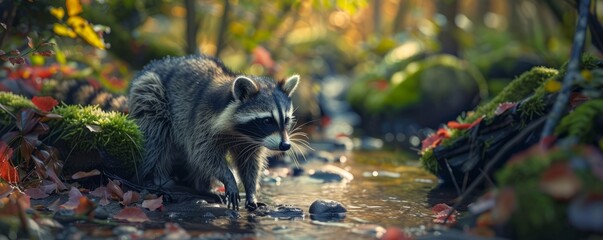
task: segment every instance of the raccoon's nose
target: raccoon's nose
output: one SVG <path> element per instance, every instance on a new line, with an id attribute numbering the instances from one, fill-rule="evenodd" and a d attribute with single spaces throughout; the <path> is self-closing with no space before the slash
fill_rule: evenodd
<path id="1" fill-rule="evenodd" d="M 281 151 L 285 151 L 289 150 L 291 146 L 290 142 L 288 142 L 282 141 L 284 142 L 280 142 L 279 148 Z"/>

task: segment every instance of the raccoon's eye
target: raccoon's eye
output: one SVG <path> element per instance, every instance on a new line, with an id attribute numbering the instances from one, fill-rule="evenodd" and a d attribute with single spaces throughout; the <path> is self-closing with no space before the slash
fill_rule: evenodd
<path id="1" fill-rule="evenodd" d="M 274 119 L 271 117 L 267 117 L 263 118 L 262 122 L 267 125 L 272 124 L 274 123 Z"/>

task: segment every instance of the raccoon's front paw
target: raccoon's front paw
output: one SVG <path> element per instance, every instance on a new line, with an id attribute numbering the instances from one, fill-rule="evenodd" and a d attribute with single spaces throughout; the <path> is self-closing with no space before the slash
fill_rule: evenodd
<path id="1" fill-rule="evenodd" d="M 267 205 L 264 203 L 253 201 L 251 201 L 247 200 L 246 203 L 245 208 L 250 212 L 254 211 L 258 208 L 262 207 L 266 207 Z"/>
<path id="2" fill-rule="evenodd" d="M 232 205 L 232 209 L 238 211 L 239 209 L 240 195 L 238 191 L 238 188 L 234 187 L 227 187 L 225 190 L 225 196 L 226 200 L 227 208 L 231 208 L 231 204 Z"/>

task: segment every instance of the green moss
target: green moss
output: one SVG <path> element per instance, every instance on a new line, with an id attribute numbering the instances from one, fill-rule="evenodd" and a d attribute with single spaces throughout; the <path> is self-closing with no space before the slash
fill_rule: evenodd
<path id="1" fill-rule="evenodd" d="M 142 135 L 137 126 L 133 121 L 127 119 L 125 114 L 117 112 L 104 112 L 96 106 L 61 106 L 54 109 L 52 112 L 63 116 L 63 120 L 54 121 L 49 124 L 54 134 L 58 136 L 57 138 L 64 141 L 76 150 L 87 151 L 98 149 L 106 151 L 112 157 L 124 162 L 123 167 L 133 167 L 142 159 Z"/>
<path id="2" fill-rule="evenodd" d="M 489 102 L 478 107 L 471 116 L 467 117 L 464 122 L 472 122 L 485 115 L 489 118 L 493 116 L 495 111 L 499 104 L 506 102 L 516 102 L 524 99 L 534 93 L 534 91 L 540 87 L 544 82 L 558 74 L 558 70 L 542 67 L 536 67 L 525 73 L 524 73 L 514 80 L 506 87 L 494 98 Z"/>
<path id="3" fill-rule="evenodd" d="M 18 95 L 8 92 L 0 92 L 0 102 L 10 113 L 15 114 L 21 109 L 25 108 L 29 109 L 32 108 L 36 108 L 30 100 L 22 96 Z M 4 129 L 10 125 L 12 125 L 14 120 L 12 119 L 11 115 L 4 110 L 0 109 L 0 129 Z M 0 131 L 3 132 L 5 131 Z"/>
<path id="4" fill-rule="evenodd" d="M 561 135 L 565 134 L 577 137 L 584 142 L 589 142 L 595 140 L 594 137 L 597 118 L 603 115 L 603 99 L 595 99 L 584 103 L 576 108 L 574 111 L 565 116 L 555 130 L 555 135 Z"/>
<path id="5" fill-rule="evenodd" d="M 433 155 L 433 149 L 428 149 L 421 153 L 420 162 L 424 169 L 435 175 L 437 175 L 438 164 L 437 160 Z"/>

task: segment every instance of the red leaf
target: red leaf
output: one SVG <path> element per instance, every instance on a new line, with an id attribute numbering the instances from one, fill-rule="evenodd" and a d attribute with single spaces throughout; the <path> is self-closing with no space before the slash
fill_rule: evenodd
<path id="1" fill-rule="evenodd" d="M 516 106 L 517 104 L 518 103 L 505 102 L 500 104 L 499 104 L 496 110 L 495 111 L 495 115 L 500 115 L 510 109 Z"/>
<path id="2" fill-rule="evenodd" d="M 95 204 L 86 197 L 85 196 L 81 196 L 79 199 L 79 201 L 78 205 L 75 209 L 75 214 L 78 215 L 87 215 L 94 211 L 95 207 Z"/>
<path id="3" fill-rule="evenodd" d="M 163 200 L 162 196 L 160 196 L 154 199 L 148 199 L 143 201 L 142 206 L 143 207 L 149 209 L 150 211 L 154 211 L 157 209 L 162 207 L 162 204 Z"/>
<path id="4" fill-rule="evenodd" d="M 582 187 L 582 183 L 578 177 L 574 173 L 570 165 L 566 163 L 555 163 L 546 170 L 541 176 L 539 185 L 541 190 L 546 193 L 550 195 L 554 198 L 562 200 L 567 200 L 571 198 L 577 194 Z"/>
<path id="5" fill-rule="evenodd" d="M 43 190 L 38 187 L 39 188 L 29 188 L 24 191 L 31 199 L 40 199 L 48 197 L 49 195 L 44 192 Z"/>
<path id="6" fill-rule="evenodd" d="M 130 204 L 138 201 L 141 199 L 141 195 L 139 193 L 131 191 L 127 191 L 123 196 L 123 201 L 119 202 L 122 204 L 125 206 L 131 205 Z"/>
<path id="7" fill-rule="evenodd" d="M 456 121 L 449 121 L 447 124 L 448 128 L 461 130 L 468 129 L 469 129 L 475 126 L 480 123 L 483 118 L 483 116 L 470 123 L 460 123 Z"/>
<path id="8" fill-rule="evenodd" d="M 82 197 L 83 196 L 80 191 L 76 188 L 72 186 L 69 192 L 69 198 L 67 202 L 60 206 L 61 208 L 66 209 L 74 209 L 79 206 L 80 201 L 80 197 Z"/>
<path id="9" fill-rule="evenodd" d="M 34 96 L 31 101 L 32 101 L 32 103 L 42 111 L 47 112 L 51 111 L 53 108 L 59 104 L 59 102 L 53 98 L 48 96 L 44 96 L 40 97 L 38 96 Z"/>
<path id="10" fill-rule="evenodd" d="M 100 171 L 96 169 L 86 172 L 80 171 L 72 175 L 72 179 L 79 179 L 94 176 L 100 175 Z"/>
<path id="11" fill-rule="evenodd" d="M 271 56 L 270 52 L 266 49 L 260 46 L 259 46 L 255 48 L 254 48 L 252 52 L 253 57 L 254 57 L 253 63 L 255 63 L 259 64 L 267 69 L 273 69 L 276 65 L 274 61 L 271 57 Z"/>
<path id="12" fill-rule="evenodd" d="M 448 211 L 453 208 L 450 207 L 450 206 L 444 203 L 440 203 L 433 206 L 432 209 L 431 208 L 433 214 L 435 214 L 439 213 L 443 211 Z"/>
<path id="13" fill-rule="evenodd" d="M 426 149 L 432 148 L 438 146 L 444 138 L 445 139 L 450 138 L 450 134 L 448 130 L 444 128 L 440 128 L 436 133 L 437 134 L 433 134 L 426 138 L 422 141 L 422 151 Z"/>
<path id="14" fill-rule="evenodd" d="M 123 220 L 130 222 L 141 222 L 150 221 L 150 220 L 141 208 L 135 207 L 126 207 L 119 212 L 113 217 L 114 219 Z"/>
<path id="15" fill-rule="evenodd" d="M 19 174 L 16 168 L 15 168 L 10 160 L 13 155 L 13 150 L 4 142 L 0 141 L 0 178 L 4 179 L 6 182 L 13 183 L 18 183 L 20 180 Z"/>

